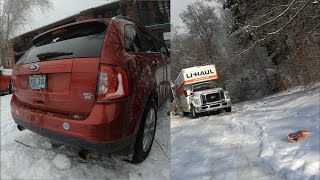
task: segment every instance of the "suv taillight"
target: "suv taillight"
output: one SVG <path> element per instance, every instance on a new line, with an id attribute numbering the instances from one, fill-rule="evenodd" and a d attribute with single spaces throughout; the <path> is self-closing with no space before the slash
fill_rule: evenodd
<path id="1" fill-rule="evenodd" d="M 128 80 L 128 76 L 125 70 L 118 68 L 114 68 L 109 66 L 101 65 L 100 67 L 98 83 L 97 92 L 97 101 L 102 101 L 114 99 L 123 97 L 129 94 Z"/>

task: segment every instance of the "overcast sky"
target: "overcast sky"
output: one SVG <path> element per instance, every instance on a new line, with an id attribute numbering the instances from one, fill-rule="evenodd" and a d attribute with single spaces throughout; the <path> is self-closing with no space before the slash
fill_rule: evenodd
<path id="1" fill-rule="evenodd" d="M 184 25 L 180 17 L 179 16 L 182 11 L 186 9 L 187 5 L 188 5 L 198 0 L 171 0 L 171 24 L 175 26 L 178 26 L 183 27 Z M 222 5 L 219 0 L 214 0 L 210 3 L 217 8 L 216 9 L 217 16 L 219 16 L 221 12 L 222 6 Z M 185 31 L 185 28 L 180 28 L 178 29 L 177 29 L 180 33 Z"/>
<path id="2" fill-rule="evenodd" d="M 179 14 L 185 9 L 187 5 L 195 1 L 196 0 L 171 0 L 171 23 L 175 26 L 183 26 L 182 20 L 180 19 Z"/>
<path id="3" fill-rule="evenodd" d="M 84 10 L 104 4 L 106 4 L 117 0 L 50 0 L 53 4 L 53 8 L 48 10 L 47 11 L 46 13 L 38 12 L 33 12 L 32 15 L 32 21 L 27 23 L 27 25 L 23 28 L 22 28 L 18 34 L 20 34 L 31 31 L 32 30 L 52 23 L 73 15 L 78 13 Z"/>

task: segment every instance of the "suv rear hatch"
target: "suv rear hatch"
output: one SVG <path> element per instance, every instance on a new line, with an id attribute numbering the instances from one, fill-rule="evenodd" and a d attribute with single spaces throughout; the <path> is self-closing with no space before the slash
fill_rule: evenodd
<path id="1" fill-rule="evenodd" d="M 37 37 L 33 41 L 33 46 L 17 63 L 14 69 L 13 73 L 14 93 L 19 103 L 30 107 L 52 112 L 74 115 L 89 115 L 93 107 L 95 101 L 99 64 L 103 43 L 105 37 L 107 26 L 104 22 L 96 21 L 91 21 L 78 24 L 67 25 L 47 32 Z"/>

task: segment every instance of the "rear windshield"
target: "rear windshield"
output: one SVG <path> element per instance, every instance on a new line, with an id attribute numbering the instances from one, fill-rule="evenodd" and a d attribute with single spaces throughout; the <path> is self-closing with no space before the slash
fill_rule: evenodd
<path id="1" fill-rule="evenodd" d="M 88 22 L 67 27 L 56 30 L 46 34 L 38 38 L 33 41 L 34 46 L 27 52 L 21 57 L 17 63 L 19 65 L 43 61 L 49 61 L 61 59 L 72 58 L 89 58 L 100 57 L 103 43 L 105 36 L 105 32 L 107 28 L 107 25 L 101 22 Z"/>

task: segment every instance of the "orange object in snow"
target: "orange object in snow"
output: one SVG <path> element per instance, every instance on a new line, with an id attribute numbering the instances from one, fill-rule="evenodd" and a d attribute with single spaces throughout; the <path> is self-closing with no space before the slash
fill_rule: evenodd
<path id="1" fill-rule="evenodd" d="M 292 133 L 288 134 L 288 140 L 293 143 L 299 141 L 303 140 L 303 138 L 308 137 L 310 134 L 310 132 L 306 130 L 302 130 Z"/>

